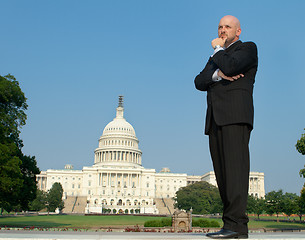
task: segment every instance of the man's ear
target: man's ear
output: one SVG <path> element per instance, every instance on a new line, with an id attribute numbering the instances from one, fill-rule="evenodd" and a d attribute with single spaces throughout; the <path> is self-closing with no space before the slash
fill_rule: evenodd
<path id="1" fill-rule="evenodd" d="M 241 33 L 241 28 L 237 28 L 236 32 L 236 36 L 239 37 Z"/>

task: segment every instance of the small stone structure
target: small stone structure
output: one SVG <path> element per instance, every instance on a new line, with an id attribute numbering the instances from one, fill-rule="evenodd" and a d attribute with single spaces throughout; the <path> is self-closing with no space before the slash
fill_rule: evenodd
<path id="1" fill-rule="evenodd" d="M 173 215 L 172 220 L 172 226 L 175 232 L 182 231 L 187 231 L 185 232 L 192 230 L 192 216 L 191 212 L 187 212 L 179 210 L 176 210 Z"/>

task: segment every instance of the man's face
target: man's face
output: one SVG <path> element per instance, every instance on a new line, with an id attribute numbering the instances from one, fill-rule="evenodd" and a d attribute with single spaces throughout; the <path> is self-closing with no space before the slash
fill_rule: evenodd
<path id="1" fill-rule="evenodd" d="M 225 46 L 227 47 L 232 43 L 239 39 L 239 34 L 240 36 L 241 30 L 239 24 L 238 19 L 232 16 L 224 16 L 220 21 L 218 28 L 218 34 L 219 38 L 225 39 Z"/>

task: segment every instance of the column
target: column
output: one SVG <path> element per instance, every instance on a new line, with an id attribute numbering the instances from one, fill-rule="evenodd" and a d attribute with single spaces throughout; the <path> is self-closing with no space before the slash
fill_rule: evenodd
<path id="1" fill-rule="evenodd" d="M 131 184 L 131 174 L 128 174 L 129 184 L 129 189 L 132 185 Z"/>
<path id="2" fill-rule="evenodd" d="M 115 175 L 115 187 L 116 189 L 118 185 L 117 176 L 117 172 Z"/>

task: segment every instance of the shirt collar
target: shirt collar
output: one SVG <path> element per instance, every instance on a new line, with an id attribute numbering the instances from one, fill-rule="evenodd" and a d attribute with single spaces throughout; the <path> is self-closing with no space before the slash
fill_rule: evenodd
<path id="1" fill-rule="evenodd" d="M 231 46 L 235 43 L 239 41 L 239 39 L 237 40 L 236 41 L 231 43 L 227 48 L 224 47 L 224 49 L 226 49 L 230 47 Z"/>

